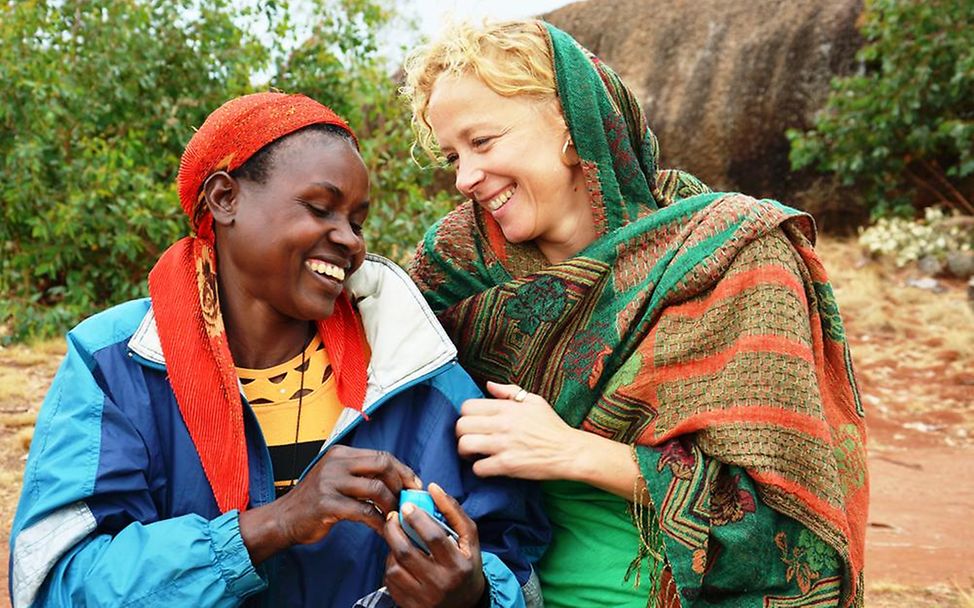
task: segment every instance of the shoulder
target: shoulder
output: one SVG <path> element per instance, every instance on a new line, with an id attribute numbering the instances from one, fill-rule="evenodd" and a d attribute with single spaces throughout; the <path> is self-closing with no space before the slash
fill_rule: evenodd
<path id="1" fill-rule="evenodd" d="M 431 226 L 426 232 L 413 257 L 406 266 L 408 272 L 424 292 L 437 288 L 442 267 L 449 267 L 478 257 L 478 232 L 476 219 L 472 201 L 466 201 L 454 209 Z"/>
<path id="2" fill-rule="evenodd" d="M 799 248 L 810 248 L 815 238 L 814 222 L 807 214 L 769 199 L 758 199 L 738 193 L 712 193 L 685 199 L 660 212 L 673 214 L 671 220 L 677 228 L 673 233 L 677 250 L 674 266 L 678 271 L 692 267 L 694 276 L 689 283 L 700 282 L 705 287 L 731 274 L 760 266 L 774 265 L 797 272 L 800 260 Z"/>
<path id="3" fill-rule="evenodd" d="M 387 259 L 370 254 L 364 263 L 346 282 L 346 287 L 361 316 L 363 329 L 371 351 L 369 370 L 370 387 L 366 399 L 367 403 L 418 379 L 430 376 L 456 358 L 456 349 L 415 285 L 402 269 Z"/>
<path id="4" fill-rule="evenodd" d="M 785 269 L 795 274 L 799 274 L 801 259 L 795 244 L 790 240 L 783 227 L 777 227 L 772 229 L 743 246 L 735 258 L 728 272 L 730 274 L 761 268 L 775 267 Z"/>
<path id="5" fill-rule="evenodd" d="M 150 301 L 147 297 L 119 304 L 86 319 L 69 331 L 67 338 L 70 345 L 85 353 L 94 353 L 107 347 L 120 343 L 127 343 L 136 331 L 151 308 Z"/>
<path id="6" fill-rule="evenodd" d="M 440 373 L 431 378 L 430 383 L 432 388 L 442 394 L 452 403 L 458 411 L 464 400 L 484 397 L 483 394 L 471 377 L 460 364 L 455 361 L 444 366 Z"/>

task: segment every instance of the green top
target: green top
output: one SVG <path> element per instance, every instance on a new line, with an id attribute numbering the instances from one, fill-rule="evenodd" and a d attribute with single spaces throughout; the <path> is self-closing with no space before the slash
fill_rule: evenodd
<path id="1" fill-rule="evenodd" d="M 639 533 L 631 519 L 624 499 L 581 483 L 566 481 L 550 481 L 542 484 L 546 509 L 552 524 L 552 541 L 540 564 L 539 573 L 546 608 L 589 606 L 612 606 L 646 608 L 651 558 L 644 559 L 641 566 L 640 589 L 635 589 L 635 572 L 626 583 L 625 576 L 631 562 L 638 552 Z"/>

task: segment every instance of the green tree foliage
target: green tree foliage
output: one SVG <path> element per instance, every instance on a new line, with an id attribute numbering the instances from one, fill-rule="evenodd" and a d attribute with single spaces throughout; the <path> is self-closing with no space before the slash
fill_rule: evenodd
<path id="1" fill-rule="evenodd" d="M 377 0 L 349 0 L 303 3 L 267 0 L 244 10 L 226 0 L 0 0 L 0 77 L 4 90 L 0 107 L 0 323 L 7 326 L 7 340 L 52 334 L 111 304 L 146 294 L 147 273 L 164 248 L 188 231 L 174 184 L 181 150 L 207 114 L 231 96 L 268 88 L 259 75 L 275 74 L 269 84 L 289 92 L 303 92 L 337 108 L 361 135 L 364 157 L 372 170 L 374 209 L 367 228 L 371 249 L 401 259 L 445 205 L 428 204 L 424 189 L 433 177 L 409 161 L 410 130 L 384 62 L 376 52 L 376 35 L 393 18 Z M 261 39 L 253 34 L 255 23 L 265 23 L 272 35 Z M 301 29 L 306 22 L 314 24 L 310 33 Z M 300 45 L 297 36 L 311 36 Z"/>
<path id="2" fill-rule="evenodd" d="M 286 54 L 275 71 L 271 84 L 284 91 L 299 91 L 321 101 L 341 114 L 357 132 L 363 157 L 370 170 L 372 185 L 370 216 L 365 225 L 365 235 L 369 250 L 402 262 L 410 255 L 426 228 L 449 210 L 451 196 L 448 190 L 434 188 L 434 180 L 443 176 L 410 160 L 412 134 L 409 125 L 410 110 L 398 96 L 398 84 L 389 74 L 393 66 L 381 60 L 377 53 L 378 36 L 393 25 L 401 32 L 411 26 L 396 21 L 398 16 L 384 4 L 370 0 L 341 0 L 329 2 L 315 9 L 312 22 L 316 24 L 306 41 L 296 49 Z"/>
<path id="3" fill-rule="evenodd" d="M 147 270 L 166 245 L 185 231 L 174 186 L 180 152 L 190 134 L 189 125 L 197 125 L 230 94 L 246 90 L 253 65 L 265 60 L 266 52 L 228 19 L 226 2 L 104 0 L 50 1 L 6 2 L 0 9 L 0 80 L 5 88 L 0 107 L 0 189 L 3 255 L 0 265 L 1 316 L 12 323 L 16 337 L 49 333 L 107 304 L 144 294 Z"/>
<path id="4" fill-rule="evenodd" d="M 810 166 L 839 175 L 846 185 L 862 187 L 876 216 L 899 211 L 912 212 L 915 201 L 922 200 L 944 203 L 964 213 L 974 213 L 969 194 L 963 194 L 965 178 L 974 174 L 974 4 L 970 0 L 866 0 L 860 28 L 867 42 L 858 55 L 863 67 L 862 73 L 834 80 L 830 97 L 813 130 L 806 132 L 790 131 L 792 167 L 799 168 Z"/>

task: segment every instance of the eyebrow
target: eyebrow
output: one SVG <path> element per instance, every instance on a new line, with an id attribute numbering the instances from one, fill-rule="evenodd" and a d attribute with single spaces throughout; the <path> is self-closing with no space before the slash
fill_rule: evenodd
<path id="1" fill-rule="evenodd" d="M 335 196 L 340 197 L 343 195 L 343 191 L 339 187 L 334 184 L 330 182 L 321 181 L 319 182 L 313 182 L 311 185 L 328 191 Z"/>
<path id="2" fill-rule="evenodd" d="M 480 122 L 476 122 L 466 126 L 457 133 L 456 135 L 458 139 L 463 140 L 467 139 L 473 131 L 480 129 L 494 129 L 491 125 L 485 122 L 481 121 Z M 452 147 L 440 147 L 445 150 L 452 149 Z"/>
<path id="3" fill-rule="evenodd" d="M 312 182 L 311 186 L 326 190 L 336 197 L 338 198 L 342 198 L 344 194 L 341 188 L 331 182 L 323 181 L 319 181 L 317 182 Z M 370 199 L 365 199 L 356 204 L 356 208 L 364 208 L 368 210 L 371 204 Z"/>

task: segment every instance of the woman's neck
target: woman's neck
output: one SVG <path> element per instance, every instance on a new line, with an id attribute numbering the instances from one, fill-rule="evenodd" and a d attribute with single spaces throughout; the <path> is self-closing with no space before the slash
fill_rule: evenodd
<path id="1" fill-rule="evenodd" d="M 315 330 L 314 322 L 287 317 L 272 309 L 265 303 L 238 293 L 234 293 L 233 285 L 227 285 L 222 276 L 218 280 L 220 284 L 220 307 L 228 340 L 228 344 L 235 366 L 253 369 L 265 369 L 287 361 L 300 353 Z"/>
<path id="2" fill-rule="evenodd" d="M 307 343 L 314 330 L 311 322 L 302 322 L 285 325 L 256 324 L 252 326 L 227 319 L 225 315 L 229 350 L 236 366 L 251 369 L 266 369 L 292 359 L 300 353 Z"/>
<path id="3" fill-rule="evenodd" d="M 535 242 L 539 249 L 548 261 L 552 264 L 556 264 L 564 261 L 574 256 L 596 240 L 596 234 L 594 229 L 594 225 L 589 226 L 581 225 L 576 232 L 574 232 L 570 238 L 562 241 L 552 241 L 537 239 Z"/>
<path id="4" fill-rule="evenodd" d="M 597 233 L 590 199 L 580 171 L 576 175 L 573 191 L 574 195 L 566 211 L 566 218 L 558 227 L 557 231 L 542 238 L 535 239 L 535 244 L 550 263 L 556 264 L 573 257 L 597 239 Z"/>

